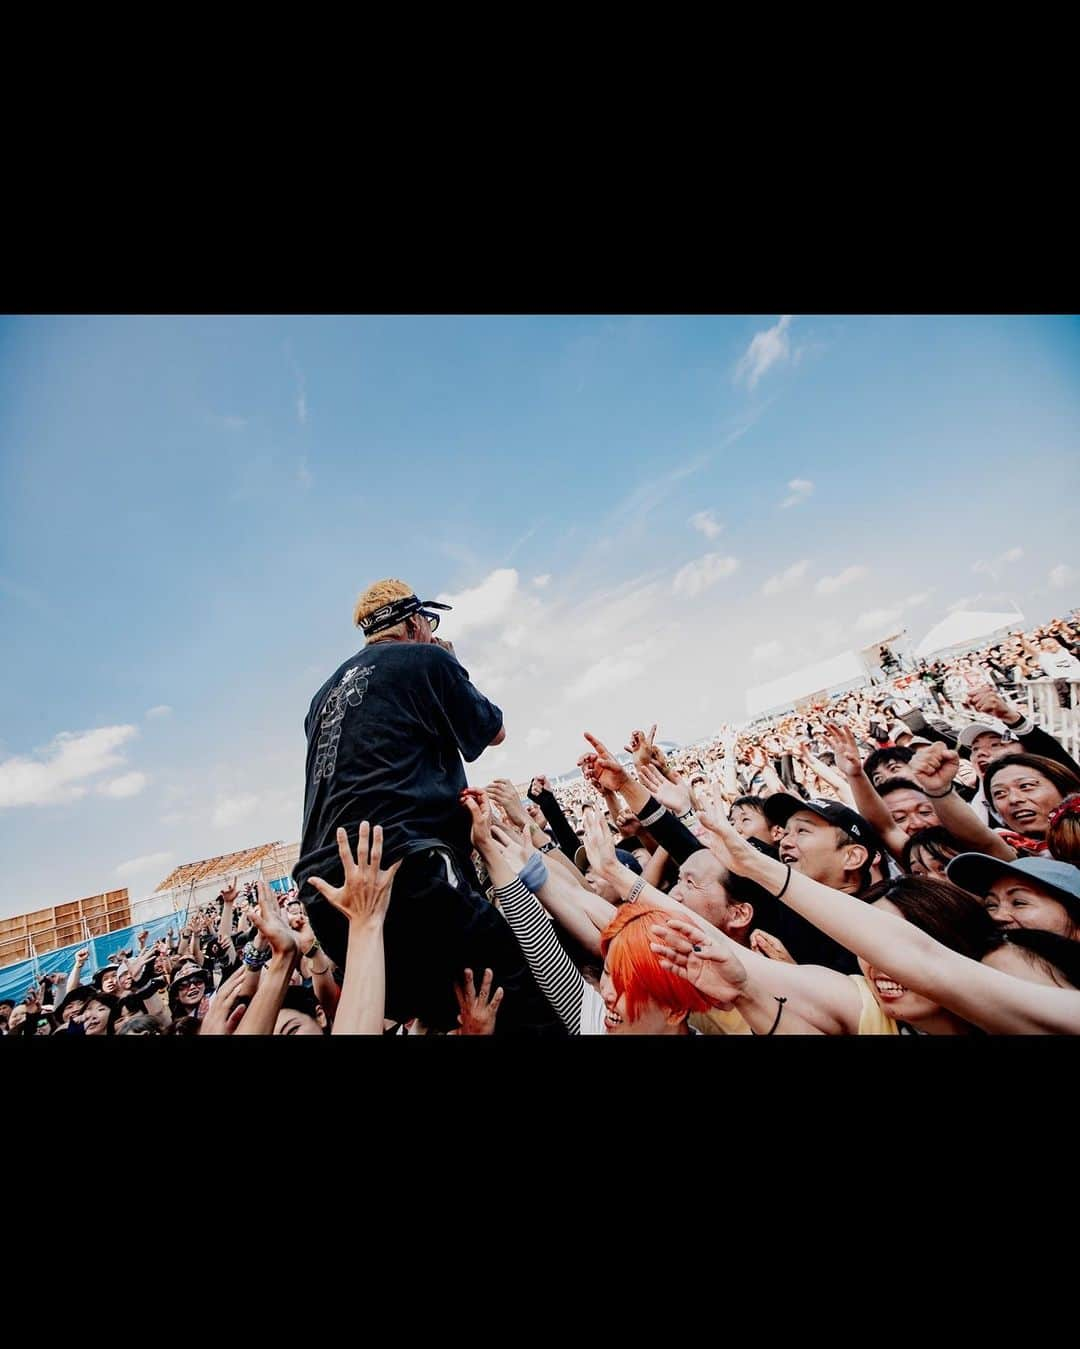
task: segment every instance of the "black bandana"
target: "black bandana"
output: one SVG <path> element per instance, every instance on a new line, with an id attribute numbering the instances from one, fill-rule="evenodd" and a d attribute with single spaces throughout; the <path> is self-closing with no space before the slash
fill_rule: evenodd
<path id="1" fill-rule="evenodd" d="M 418 612 L 429 619 L 437 617 L 426 610 L 450 610 L 452 606 L 432 601 L 420 601 L 415 594 L 391 602 L 380 607 L 360 620 L 360 626 L 366 637 L 374 635 L 403 621 L 410 616 Z"/>

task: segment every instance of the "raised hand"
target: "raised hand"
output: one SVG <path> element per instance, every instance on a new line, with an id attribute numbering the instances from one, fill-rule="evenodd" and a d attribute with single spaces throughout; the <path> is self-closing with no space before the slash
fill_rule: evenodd
<path id="1" fill-rule="evenodd" d="M 738 875 L 750 875 L 755 862 L 760 859 L 760 855 L 754 847 L 739 835 L 722 812 L 699 814 L 698 821 L 703 828 L 699 838 L 726 868 Z"/>
<path id="2" fill-rule="evenodd" d="M 697 925 L 684 919 L 672 917 L 663 923 L 651 926 L 651 949 L 658 956 L 661 967 L 684 978 L 715 1006 L 729 1009 L 741 995 L 747 978 L 746 971 L 730 943 L 721 944 Z"/>
<path id="3" fill-rule="evenodd" d="M 617 792 L 630 781 L 629 775 L 610 750 L 599 740 L 586 731 L 583 736 L 593 747 L 593 753 L 584 755 L 578 762 L 589 781 L 602 791 Z"/>
<path id="4" fill-rule="evenodd" d="M 248 967 L 242 963 L 235 972 L 219 988 L 215 997 L 210 1003 L 200 1027 L 200 1035 L 232 1035 L 246 1012 L 246 1004 L 238 1003 L 248 972 Z"/>
<path id="5" fill-rule="evenodd" d="M 492 824 L 491 834 L 494 844 L 502 850 L 511 866 L 519 873 L 536 849 L 532 841 L 530 830 L 519 831 L 511 825 Z"/>
<path id="6" fill-rule="evenodd" d="M 82 948 L 76 951 L 74 959 L 77 966 L 81 967 L 86 964 L 89 958 L 89 950 L 86 948 Z"/>
<path id="7" fill-rule="evenodd" d="M 227 887 L 223 889 L 220 897 L 225 905 L 235 902 L 238 892 L 236 881 L 237 877 L 234 877 Z"/>
<path id="8" fill-rule="evenodd" d="M 301 912 L 302 916 L 300 926 L 294 928 L 298 941 L 301 954 L 306 956 L 317 940 L 308 915 L 306 908 L 302 908 Z"/>
<path id="9" fill-rule="evenodd" d="M 958 754 L 938 741 L 917 750 L 912 760 L 908 763 L 906 771 L 929 796 L 941 796 L 950 791 L 961 761 Z"/>
<path id="10" fill-rule="evenodd" d="M 476 788 L 466 788 L 461 792 L 460 802 L 468 811 L 471 821 L 471 840 L 474 847 L 483 857 L 492 847 L 492 820 L 490 804 L 485 790 Z"/>
<path id="11" fill-rule="evenodd" d="M 472 969 L 466 968 L 464 972 L 464 987 L 454 984 L 454 991 L 459 1007 L 458 1021 L 460 1029 L 449 1032 L 453 1035 L 493 1035 L 497 1013 L 505 992 L 500 986 L 491 996 L 493 973 L 490 968 L 485 969 L 479 993 L 475 989 Z"/>
<path id="12" fill-rule="evenodd" d="M 761 929 L 755 929 L 752 933 L 750 939 L 750 946 L 753 950 L 770 959 L 786 963 L 796 964 L 796 962 L 782 942 L 777 938 Z"/>
<path id="13" fill-rule="evenodd" d="M 1014 721 L 1020 710 L 1007 701 L 996 689 L 989 687 L 972 689 L 967 701 L 971 708 L 985 716 L 992 716 L 1003 722 Z"/>
<path id="14" fill-rule="evenodd" d="M 271 950 L 272 958 L 296 959 L 299 955 L 299 945 L 296 933 L 289 927 L 278 901 L 266 882 L 260 878 L 258 885 L 259 908 L 252 910 L 253 921 L 257 930 Z"/>
<path id="15" fill-rule="evenodd" d="M 533 777 L 530 783 L 528 794 L 530 797 L 535 799 L 541 792 L 549 792 L 552 790 L 550 782 L 546 776 L 541 774 Z"/>
<path id="16" fill-rule="evenodd" d="M 520 802 L 520 798 L 512 783 L 506 779 L 497 779 L 486 788 L 488 796 L 500 806 L 509 820 L 519 828 L 524 828 L 527 823 L 526 817 Z"/>
<path id="17" fill-rule="evenodd" d="M 646 786 L 657 801 L 677 816 L 681 816 L 692 808 L 691 793 L 680 775 L 675 770 L 669 770 L 669 778 L 665 776 L 649 762 L 639 765 L 637 772 L 639 780 Z"/>
<path id="18" fill-rule="evenodd" d="M 333 887 L 319 878 L 310 877 L 308 882 L 352 923 L 382 924 L 389 905 L 393 881 L 402 863 L 402 858 L 385 871 L 380 869 L 383 844 L 383 830 L 377 824 L 372 832 L 369 822 L 365 821 L 359 826 L 356 856 L 354 860 L 345 829 L 338 828 L 336 836 L 345 878 L 343 887 Z M 296 936 L 286 927 L 292 937 Z"/>
<path id="19" fill-rule="evenodd" d="M 635 764 L 640 767 L 646 764 L 656 765 L 663 772 L 667 772 L 667 759 L 663 749 L 654 743 L 658 724 L 654 723 L 646 737 L 641 731 L 634 731 L 630 737 L 632 749 L 628 746 L 628 750 L 633 753 Z"/>
<path id="20" fill-rule="evenodd" d="M 617 817 L 616 824 L 623 837 L 638 837 L 642 832 L 642 827 L 639 818 L 633 813 L 624 809 Z"/>
<path id="21" fill-rule="evenodd" d="M 591 868 L 602 876 L 610 876 L 613 871 L 617 872 L 621 866 L 615 852 L 614 841 L 598 809 L 590 802 L 583 807 L 584 845 Z"/>
<path id="22" fill-rule="evenodd" d="M 825 728 L 825 737 L 834 755 L 837 767 L 850 782 L 861 776 L 863 771 L 861 755 L 852 730 L 835 722 L 827 722 Z"/>

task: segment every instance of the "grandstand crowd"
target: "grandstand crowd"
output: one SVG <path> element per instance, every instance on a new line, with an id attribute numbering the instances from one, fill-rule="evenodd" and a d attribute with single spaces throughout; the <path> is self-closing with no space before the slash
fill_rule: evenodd
<path id="1" fill-rule="evenodd" d="M 1071 718 L 1072 682 L 1080 679 L 1078 612 L 958 657 L 914 664 L 883 647 L 877 681 L 665 752 L 652 719 L 615 737 L 584 731 L 579 777 L 466 787 L 462 764 L 502 738 L 502 713 L 471 685 L 450 644 L 434 636 L 439 616 L 400 582 L 385 581 L 363 593 L 353 614 L 367 641 L 316 694 L 309 715 L 304 837 L 293 888 L 279 897 L 265 883 L 225 884 L 217 898 L 155 943 L 145 933 L 96 971 L 80 949 L 70 972 L 36 981 L 19 1002 L 0 1003 L 0 1036 L 432 1034 L 436 1035 L 719 1034 L 947 1035 L 1080 1033 L 1080 762 L 1029 710 L 1024 687 L 1041 680 Z"/>

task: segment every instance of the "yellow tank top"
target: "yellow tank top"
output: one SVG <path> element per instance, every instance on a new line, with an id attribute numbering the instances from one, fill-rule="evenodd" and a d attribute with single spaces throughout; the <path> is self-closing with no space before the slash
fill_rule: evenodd
<path id="1" fill-rule="evenodd" d="M 867 980 L 862 975 L 849 975 L 858 988 L 862 1004 L 858 1026 L 857 1035 L 900 1035 L 897 1023 L 884 1012 L 876 1000 Z"/>
<path id="2" fill-rule="evenodd" d="M 751 1032 L 748 1024 L 736 1009 L 725 1011 L 718 1008 L 714 1008 L 704 1013 L 692 1013 L 689 1019 L 690 1025 L 704 1035 L 749 1035 Z"/>

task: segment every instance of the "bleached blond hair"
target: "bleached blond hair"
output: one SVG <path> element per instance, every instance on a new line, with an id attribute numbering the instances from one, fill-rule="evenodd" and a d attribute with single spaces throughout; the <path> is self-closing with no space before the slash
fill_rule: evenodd
<path id="1" fill-rule="evenodd" d="M 395 600 L 405 598 L 413 594 L 412 588 L 399 579 L 387 578 L 374 583 L 361 593 L 354 606 L 353 617 L 354 624 L 359 627 L 362 620 L 379 608 Z M 403 621 L 367 639 L 368 642 L 382 640 L 389 637 L 405 637 L 407 622 Z"/>

